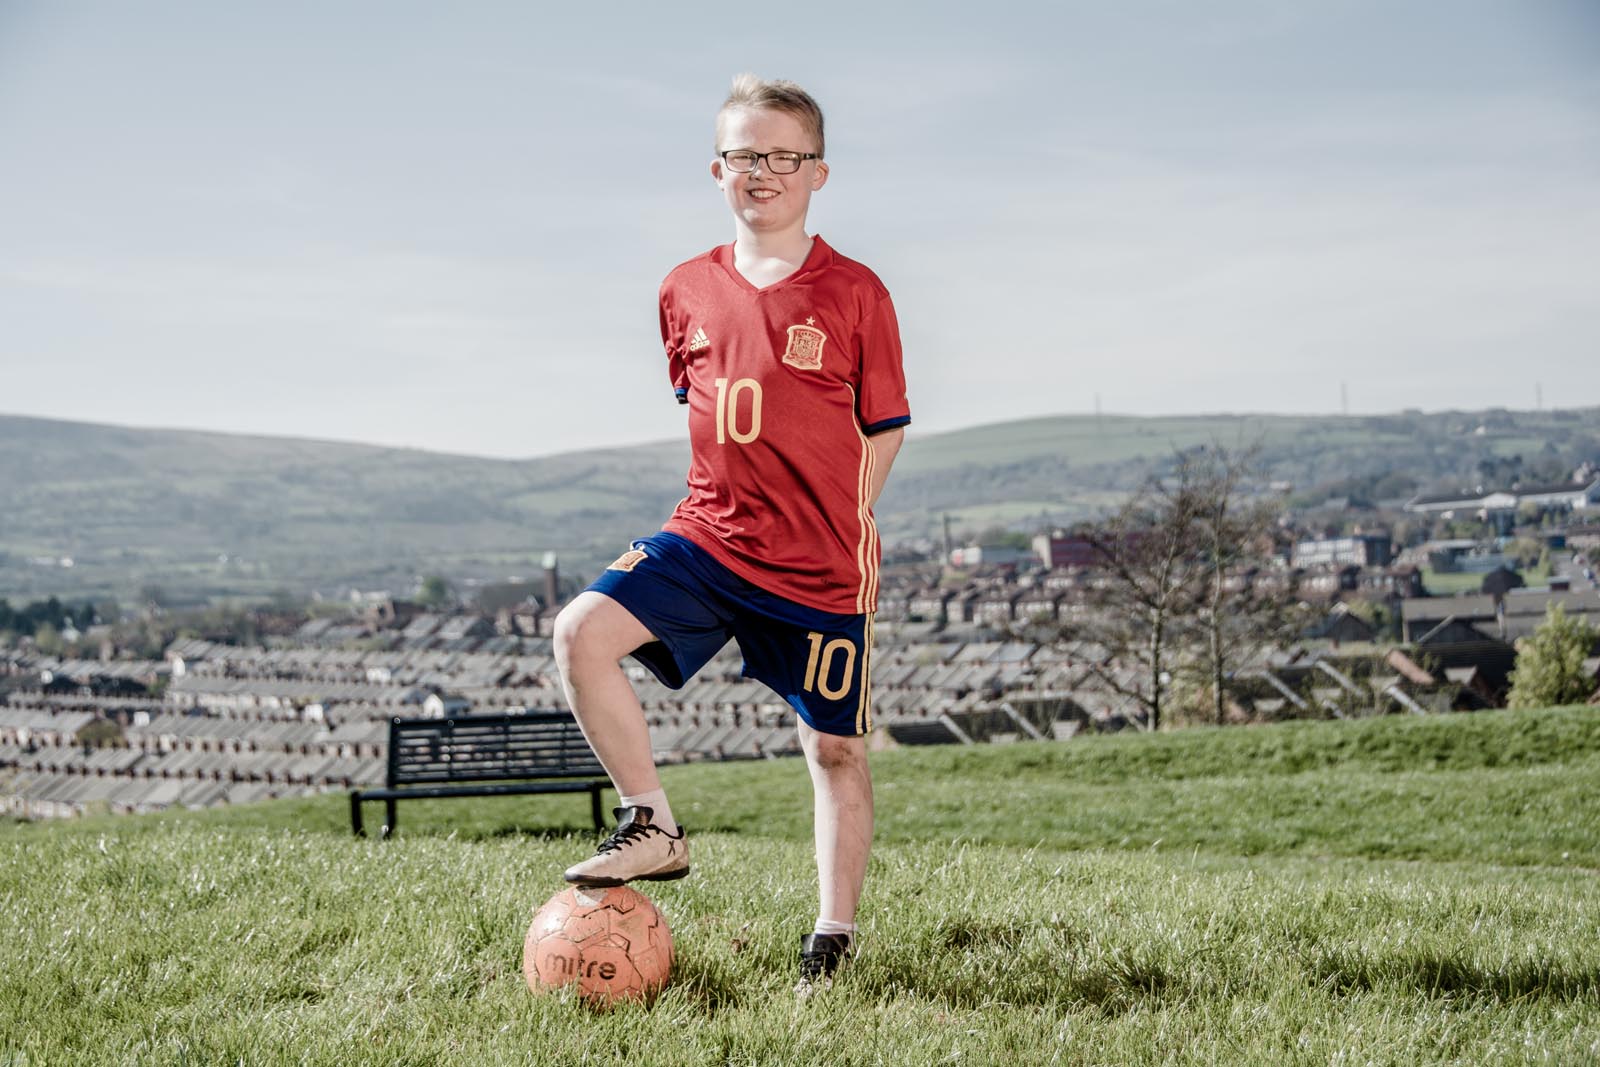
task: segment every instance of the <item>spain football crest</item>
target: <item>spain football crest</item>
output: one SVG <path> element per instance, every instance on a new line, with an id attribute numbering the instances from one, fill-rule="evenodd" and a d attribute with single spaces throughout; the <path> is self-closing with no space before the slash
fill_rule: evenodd
<path id="1" fill-rule="evenodd" d="M 822 350 L 827 338 L 824 332 L 814 326 L 815 318 L 807 318 L 807 325 L 795 325 L 788 327 L 788 343 L 781 361 L 802 370 L 820 370 L 822 366 Z"/>
<path id="2" fill-rule="evenodd" d="M 624 553 L 606 569 L 630 572 L 642 561 L 647 558 L 647 554 L 640 550 L 635 549 Z"/>

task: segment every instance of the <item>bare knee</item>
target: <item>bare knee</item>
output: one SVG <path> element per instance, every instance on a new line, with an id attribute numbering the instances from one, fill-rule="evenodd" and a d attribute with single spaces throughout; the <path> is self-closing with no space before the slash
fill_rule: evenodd
<path id="1" fill-rule="evenodd" d="M 564 607 L 555 620 L 552 636 L 552 650 L 559 670 L 565 675 L 574 662 L 595 659 L 613 664 L 651 638 L 649 632 L 617 602 L 598 594 L 585 592 Z"/>
<path id="2" fill-rule="evenodd" d="M 559 667 L 564 673 L 570 663 L 574 650 L 582 644 L 585 625 L 585 612 L 576 600 L 565 606 L 558 614 L 555 620 L 552 633 L 552 651 Z"/>
<path id="3" fill-rule="evenodd" d="M 861 737 L 835 735 L 808 729 L 802 723 L 802 729 L 806 735 L 803 746 L 809 761 L 820 772 L 829 776 L 841 773 L 865 773 L 867 766 L 865 739 Z"/>

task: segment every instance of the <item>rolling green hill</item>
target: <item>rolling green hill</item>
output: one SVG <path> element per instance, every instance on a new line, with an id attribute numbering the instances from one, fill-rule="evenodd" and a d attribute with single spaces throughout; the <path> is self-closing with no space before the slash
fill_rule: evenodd
<path id="1" fill-rule="evenodd" d="M 570 576 L 594 572 L 632 536 L 655 528 L 681 495 L 688 448 L 680 442 L 507 461 L 318 441 L 126 428 L 0 416 L 0 596 L 130 596 L 151 585 L 174 597 L 265 596 L 278 589 L 406 587 L 422 572 L 486 578 L 533 573 L 545 551 L 558 551 Z M 1340 493 L 1482 482 L 1486 464 L 1517 462 L 1559 471 L 1600 456 L 1600 409 L 1578 411 L 1411 414 L 1378 417 L 1214 416 L 1175 417 L 1069 416 L 1026 420 L 939 434 L 911 435 L 878 511 L 886 543 L 935 534 L 947 513 L 960 533 L 1007 521 L 1027 525 L 1086 517 L 1114 502 L 1174 449 L 1215 441 L 1230 447 L 1259 443 L 1270 478 Z"/>
<path id="2" fill-rule="evenodd" d="M 672 924 L 676 953 L 673 982 L 653 1008 L 596 1014 L 564 996 L 531 996 L 520 973 L 521 940 L 533 910 L 560 887 L 558 871 L 593 845 L 582 796 L 412 802 L 393 841 L 351 839 L 342 795 L 153 817 L 94 817 L 65 824 L 0 823 L 0 919 L 9 933 L 0 982 L 0 1064 L 619 1064 L 1045 1064 L 1267 1067 L 1304 1064 L 1537 1065 L 1600 1062 L 1600 801 L 1600 714 L 1570 709 L 1299 724 L 875 754 L 879 828 L 862 915 L 862 952 L 831 991 L 802 1004 L 792 996 L 797 940 L 816 912 L 806 771 L 798 759 L 666 768 L 663 779 L 691 836 L 692 876 L 645 887 Z"/>

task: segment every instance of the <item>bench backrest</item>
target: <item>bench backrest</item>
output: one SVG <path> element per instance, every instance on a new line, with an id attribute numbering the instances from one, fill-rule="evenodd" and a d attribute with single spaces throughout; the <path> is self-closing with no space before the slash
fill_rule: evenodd
<path id="1" fill-rule="evenodd" d="M 388 786 L 571 777 L 604 776 L 604 771 L 570 713 L 563 711 L 540 711 L 505 715 L 469 715 L 430 719 L 391 718 L 388 760 Z"/>

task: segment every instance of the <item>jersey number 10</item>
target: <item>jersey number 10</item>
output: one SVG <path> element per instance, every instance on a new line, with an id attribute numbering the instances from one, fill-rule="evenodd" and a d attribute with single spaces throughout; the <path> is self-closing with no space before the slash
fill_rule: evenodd
<path id="1" fill-rule="evenodd" d="M 819 692 L 826 699 L 839 700 L 849 692 L 853 678 L 856 656 L 856 645 L 847 638 L 839 638 L 823 643 L 824 634 L 811 632 L 806 635 L 811 647 L 803 685 L 803 690 Z M 833 673 L 833 662 L 836 654 L 844 652 L 845 660 L 838 686 L 830 686 L 829 679 Z"/>
<path id="2" fill-rule="evenodd" d="M 725 444 L 728 438 L 739 444 L 748 444 L 756 439 L 761 429 L 761 411 L 762 393 L 760 383 L 753 379 L 743 378 L 734 381 L 730 388 L 728 378 L 716 378 L 715 385 L 717 390 L 715 419 L 717 444 Z M 746 393 L 750 395 L 747 428 L 742 431 L 739 427 L 742 420 L 740 414 L 741 396 Z"/>

